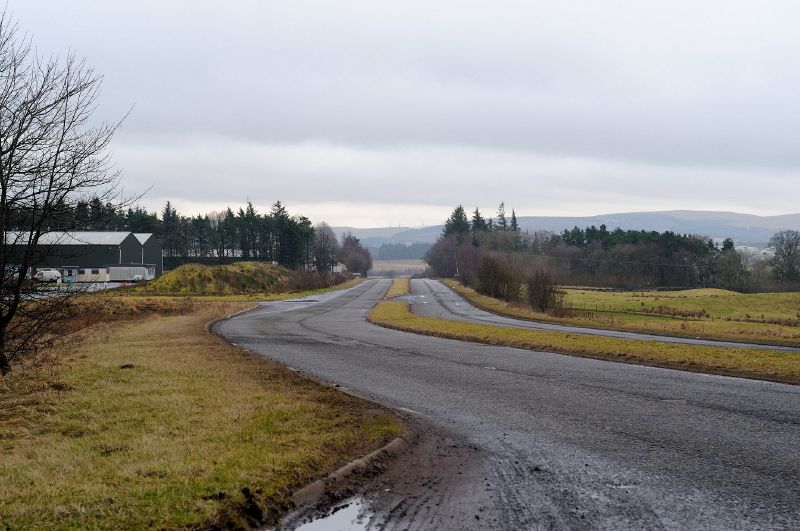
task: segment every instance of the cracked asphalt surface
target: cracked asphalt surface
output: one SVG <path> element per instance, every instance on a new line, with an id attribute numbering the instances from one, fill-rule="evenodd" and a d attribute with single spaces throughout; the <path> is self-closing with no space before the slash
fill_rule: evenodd
<path id="1" fill-rule="evenodd" d="M 215 329 L 231 342 L 391 407 L 407 408 L 420 413 L 420 423 L 429 427 L 417 449 L 394 463 L 360 491 L 365 503 L 363 527 L 379 529 L 417 529 L 646 528 L 783 529 L 800 527 L 800 388 L 790 385 L 625 364 L 421 336 L 377 327 L 365 321 L 366 312 L 385 295 L 390 280 L 369 280 L 353 288 L 320 296 L 311 301 L 263 303 L 258 309 L 217 324 Z"/>

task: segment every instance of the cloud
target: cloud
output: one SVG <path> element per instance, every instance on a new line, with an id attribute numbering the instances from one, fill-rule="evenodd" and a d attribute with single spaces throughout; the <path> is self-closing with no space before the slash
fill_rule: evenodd
<path id="1" fill-rule="evenodd" d="M 196 205 L 253 199 L 267 203 L 279 198 L 309 205 L 329 205 L 319 212 L 343 219 L 353 218 L 353 206 L 403 204 L 410 213 L 414 204 L 436 216 L 445 205 L 479 203 L 488 207 L 513 197 L 524 213 L 588 213 L 666 208 L 737 209 L 768 214 L 796 210 L 800 153 L 795 144 L 800 132 L 800 34 L 795 30 L 800 8 L 789 0 L 764 3 L 730 0 L 658 3 L 633 1 L 563 2 L 528 1 L 290 2 L 117 2 L 42 0 L 10 3 L 10 9 L 44 54 L 73 49 L 106 76 L 99 116 L 114 120 L 136 105 L 113 144 L 130 190 L 155 183 L 149 202 L 168 197 Z M 385 221 L 395 225 L 394 209 Z"/>
<path id="2" fill-rule="evenodd" d="M 199 204 L 238 205 L 248 200 L 264 209 L 277 200 L 310 208 L 302 212 L 316 221 L 322 219 L 336 225 L 417 225 L 421 219 L 434 224 L 458 203 L 492 213 L 501 200 L 520 214 L 576 215 L 637 210 L 660 210 L 673 208 L 706 209 L 710 203 L 720 210 L 741 210 L 769 214 L 791 211 L 800 192 L 800 171 L 717 168 L 705 166 L 664 166 L 599 159 L 550 156 L 521 151 L 455 146 L 358 147 L 318 143 L 270 144 L 233 142 L 220 138 L 199 137 L 190 142 L 170 143 L 163 147 L 148 145 L 118 147 L 114 158 L 125 168 L 136 166 L 141 177 L 133 180 L 128 172 L 127 183 L 136 181 L 142 186 L 154 186 L 145 202 L 153 209 L 168 198 L 184 200 L 192 214 L 203 211 Z M 764 194 L 763 190 L 784 190 L 781 194 Z M 183 180 L 163 178 L 172 175 L 184 175 Z"/>

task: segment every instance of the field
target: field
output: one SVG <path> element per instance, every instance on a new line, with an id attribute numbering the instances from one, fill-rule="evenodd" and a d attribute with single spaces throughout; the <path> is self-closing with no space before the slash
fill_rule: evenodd
<path id="1" fill-rule="evenodd" d="M 601 328 L 686 337 L 800 346 L 800 293 L 741 294 L 724 290 L 710 289 L 675 291 L 648 291 L 624 292 L 566 289 L 566 305 L 575 310 L 572 315 L 560 317 L 534 311 L 521 305 L 513 304 L 483 295 L 452 280 L 442 281 L 478 306 L 490 311 L 519 318 Z"/>
<path id="2" fill-rule="evenodd" d="M 719 289 L 697 289 L 677 291 L 646 291 L 624 292 L 568 289 L 566 301 L 571 308 L 594 310 L 598 309 L 627 313 L 640 313 L 673 317 L 689 317 L 707 319 L 715 319 L 795 326 L 800 326 L 800 292 L 745 294 Z"/>
<path id="3" fill-rule="evenodd" d="M 427 265 L 424 261 L 416 259 L 410 259 L 408 260 L 375 260 L 369 274 L 373 276 L 387 276 L 410 275 L 421 273 L 425 271 Z"/>
<path id="4" fill-rule="evenodd" d="M 0 381 L 0 519 L 4 528 L 135 528 L 242 527 L 255 525 L 259 519 L 272 520 L 286 507 L 288 496 L 299 487 L 380 446 L 403 429 L 398 420 L 384 409 L 308 380 L 205 332 L 205 322 L 249 305 L 230 303 L 193 302 L 180 299 L 127 297 L 114 302 L 116 308 L 58 352 L 50 353 L 58 362 L 11 373 Z M 110 326 L 114 315 L 126 317 Z"/>
<path id="5" fill-rule="evenodd" d="M 678 344 L 654 341 L 622 339 L 552 331 L 545 331 L 468 323 L 414 315 L 406 302 L 385 301 L 379 303 L 370 313 L 368 318 L 371 322 L 390 328 L 440 337 L 465 340 L 489 344 L 576 355 L 595 358 L 718 374 L 750 377 L 790 383 L 800 383 L 800 356 L 792 352 Z"/>

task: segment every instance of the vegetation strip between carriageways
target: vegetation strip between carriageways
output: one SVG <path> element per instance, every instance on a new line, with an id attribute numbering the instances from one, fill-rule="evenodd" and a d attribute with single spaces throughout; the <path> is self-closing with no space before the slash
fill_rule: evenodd
<path id="1" fill-rule="evenodd" d="M 792 347 L 800 347 L 800 328 L 770 324 L 723 319 L 719 318 L 712 320 L 680 319 L 654 314 L 606 311 L 588 312 L 600 316 L 593 318 L 582 317 L 580 307 L 576 317 L 558 317 L 524 308 L 514 306 L 506 302 L 478 293 L 473 289 L 451 279 L 439 280 L 476 307 L 497 315 L 535 322 L 542 322 L 584 327 L 602 330 L 613 330 L 665 336 L 747 343 Z"/>
<path id="2" fill-rule="evenodd" d="M 396 277 L 392 279 L 392 283 L 386 294 L 384 298 L 386 299 L 390 299 L 401 296 L 410 294 L 410 278 L 406 277 Z"/>
<path id="3" fill-rule="evenodd" d="M 771 350 L 679 344 L 648 340 L 624 339 L 601 336 L 591 336 L 572 333 L 504 327 L 455 321 L 440 318 L 414 315 L 406 302 L 384 301 L 378 303 L 369 313 L 367 318 L 371 323 L 393 329 L 438 337 L 476 342 L 485 344 L 559 353 L 606 360 L 723 375 L 745 377 L 794 384 L 800 383 L 800 356 L 793 352 Z"/>

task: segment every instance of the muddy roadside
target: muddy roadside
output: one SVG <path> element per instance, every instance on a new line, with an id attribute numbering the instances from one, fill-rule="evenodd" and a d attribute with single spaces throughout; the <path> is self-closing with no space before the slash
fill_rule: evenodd
<path id="1" fill-rule="evenodd" d="M 494 496 L 486 459 L 483 451 L 459 437 L 420 418 L 403 418 L 418 435 L 415 444 L 407 446 L 402 453 L 384 456 L 371 462 L 367 468 L 326 485 L 325 491 L 315 504 L 288 514 L 277 529 L 286 530 L 400 528 L 416 527 L 446 529 L 464 529 L 493 527 L 501 522 L 494 521 Z"/>

